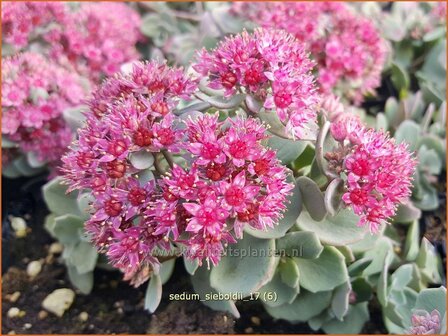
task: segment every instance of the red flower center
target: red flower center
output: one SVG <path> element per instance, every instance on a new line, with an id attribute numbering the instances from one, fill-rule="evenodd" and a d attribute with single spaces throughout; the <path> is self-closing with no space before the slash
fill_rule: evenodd
<path id="1" fill-rule="evenodd" d="M 360 189 L 356 189 L 350 192 L 350 199 L 353 204 L 358 205 L 362 205 L 366 203 L 367 201 L 367 192 L 364 190 Z"/>
<path id="2" fill-rule="evenodd" d="M 108 148 L 108 152 L 113 155 L 117 157 L 124 153 L 126 151 L 127 147 L 126 143 L 122 140 L 117 140 L 109 144 Z"/>
<path id="3" fill-rule="evenodd" d="M 141 127 L 134 133 L 133 138 L 133 140 L 135 144 L 141 147 L 144 147 L 149 146 L 152 144 L 153 132 L 148 129 Z"/>
<path id="4" fill-rule="evenodd" d="M 108 175 L 111 178 L 119 178 L 123 177 L 126 171 L 126 165 L 123 161 L 115 160 L 114 161 L 107 163 L 106 167 Z"/>
<path id="5" fill-rule="evenodd" d="M 269 170 L 269 163 L 267 160 L 263 159 L 259 159 L 255 161 L 254 171 L 255 169 L 256 174 L 260 176 L 266 174 Z"/>
<path id="6" fill-rule="evenodd" d="M 177 200 L 177 196 L 176 196 L 167 189 L 163 192 L 163 194 L 162 195 L 165 200 L 169 202 L 173 202 Z"/>
<path id="7" fill-rule="evenodd" d="M 287 108 L 292 102 L 292 96 L 284 91 L 280 91 L 274 94 L 274 101 L 276 106 L 280 108 Z"/>
<path id="8" fill-rule="evenodd" d="M 170 129 L 166 128 L 159 130 L 157 133 L 159 141 L 162 145 L 167 146 L 173 143 L 174 141 L 174 134 Z"/>
<path id="9" fill-rule="evenodd" d="M 237 215 L 238 220 L 242 222 L 248 222 L 255 219 L 258 213 L 258 208 L 256 204 L 251 204 L 248 204 L 246 209 L 242 212 L 238 212 Z"/>
<path id="10" fill-rule="evenodd" d="M 137 187 L 130 190 L 128 195 L 128 199 L 133 206 L 138 206 L 142 204 L 145 200 L 147 195 L 145 190 Z"/>
<path id="11" fill-rule="evenodd" d="M 352 170 L 356 175 L 361 176 L 368 175 L 368 174 L 370 170 L 368 161 L 364 159 L 358 159 L 353 163 L 352 168 Z"/>
<path id="12" fill-rule="evenodd" d="M 206 171 L 206 176 L 213 181 L 221 180 L 224 176 L 226 172 L 226 168 L 224 164 L 221 164 L 211 163 L 207 166 Z"/>
<path id="13" fill-rule="evenodd" d="M 221 82 L 224 87 L 228 89 L 230 89 L 234 87 L 237 81 L 237 78 L 235 74 L 231 72 L 227 72 L 221 76 Z"/>
<path id="14" fill-rule="evenodd" d="M 247 145 L 244 141 L 238 140 L 237 140 L 231 144 L 229 148 L 229 151 L 232 156 L 237 159 L 244 159 L 246 158 L 248 153 L 248 149 Z"/>
<path id="15" fill-rule="evenodd" d="M 261 83 L 264 75 L 259 71 L 255 69 L 250 69 L 245 72 L 245 82 L 249 85 L 256 85 Z"/>
<path id="16" fill-rule="evenodd" d="M 89 168 L 94 158 L 94 156 L 92 153 L 88 152 L 80 152 L 77 157 L 77 163 L 80 168 L 87 169 Z"/>
<path id="17" fill-rule="evenodd" d="M 105 202 L 104 209 L 107 215 L 108 215 L 111 217 L 116 217 L 121 214 L 122 208 L 122 203 L 117 200 L 113 198 L 112 198 Z"/>
<path id="18" fill-rule="evenodd" d="M 227 203 L 232 206 L 236 206 L 240 205 L 244 202 L 245 198 L 245 195 L 243 189 L 239 187 L 235 186 L 232 186 L 226 191 L 224 196 Z"/>

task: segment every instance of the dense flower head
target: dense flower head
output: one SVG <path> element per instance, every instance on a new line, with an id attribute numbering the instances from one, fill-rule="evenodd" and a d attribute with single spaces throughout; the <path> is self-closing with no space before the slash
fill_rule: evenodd
<path id="1" fill-rule="evenodd" d="M 16 56 L 3 59 L 2 70 L 2 133 L 7 139 L 17 143 L 23 153 L 33 155 L 40 161 L 47 162 L 51 165 L 57 164 L 72 139 L 72 131 L 63 119 L 62 114 L 65 109 L 79 105 L 88 95 L 88 86 L 84 79 L 74 72 L 60 66 L 50 63 L 42 56 L 38 54 L 27 52 Z"/>
<path id="2" fill-rule="evenodd" d="M 440 314 L 437 310 L 433 310 L 430 315 L 427 311 L 421 310 L 417 310 L 419 311 L 415 311 L 411 318 L 412 327 L 409 331 L 410 334 L 422 335 L 435 334 L 439 334 L 441 330 L 441 318 Z"/>
<path id="3" fill-rule="evenodd" d="M 88 190 L 93 196 L 90 218 L 84 227 L 100 251 L 107 254 L 112 265 L 122 270 L 125 278 L 135 285 L 142 284 L 159 265 L 155 252 L 159 250 L 169 251 L 177 243 L 177 248 L 186 247 L 186 257 L 202 262 L 203 258 L 217 265 L 226 244 L 236 242 L 235 238 L 241 238 L 245 224 L 261 231 L 273 227 L 281 219 L 292 185 L 286 181 L 287 171 L 276 158 L 275 152 L 263 146 L 262 142 L 266 137 L 266 128 L 256 119 L 229 119 L 224 122 L 218 122 L 218 115 L 204 115 L 193 120 L 179 121 L 175 128 L 170 121 L 165 129 L 175 132 L 175 146 L 154 146 L 157 132 L 156 125 L 163 123 L 168 118 L 174 118 L 171 112 L 164 116 L 155 113 L 150 106 L 153 99 L 166 102 L 171 109 L 176 106 L 176 100 L 169 95 L 180 89 L 166 78 L 173 78 L 174 70 L 168 71 L 166 66 L 154 63 L 135 65 L 133 73 L 113 78 L 112 82 L 121 81 L 120 87 L 130 89 L 121 91 L 120 99 L 108 103 L 100 116 L 91 108 L 85 127 L 79 133 L 79 138 L 72 150 L 63 160 L 66 180 L 70 185 L 70 189 Z M 183 154 L 184 159 L 182 165 L 172 164 L 168 172 L 159 171 L 159 167 L 148 176 L 148 169 L 141 169 L 132 159 L 133 155 L 153 155 L 158 161 L 162 151 Z M 136 78 L 141 78 L 144 68 L 150 68 L 154 78 L 161 79 L 155 92 L 144 91 L 154 82 L 144 82 L 146 86 L 136 85 Z M 137 144 L 134 135 L 136 131 L 150 133 L 151 142 Z M 188 83 L 178 95 L 185 95 L 192 84 L 183 78 Z M 165 94 L 165 101 L 158 95 L 161 89 Z M 110 86 L 111 82 L 106 82 L 100 92 Z M 171 75 L 164 77 L 160 74 L 165 71 Z M 182 129 L 181 134 L 176 128 Z"/>
<path id="4" fill-rule="evenodd" d="M 82 3 L 79 8 L 71 13 L 63 24 L 51 31 L 46 38 L 53 45 L 52 54 L 56 57 L 62 55 L 74 63 L 80 72 L 97 80 L 104 76 L 112 75 L 120 69 L 120 65 L 140 58 L 135 46 L 141 36 L 139 30 L 141 20 L 139 14 L 129 6 L 123 3 L 99 2 L 95 3 Z"/>
<path id="5" fill-rule="evenodd" d="M 139 31 L 140 17 L 137 12 L 127 5 L 122 3 L 101 2 L 93 3 L 81 3 L 75 6 L 66 3 L 48 2 L 7 2 L 2 4 L 2 26 L 6 42 L 17 48 L 30 48 L 32 43 L 39 44 L 39 48 L 58 62 L 67 60 L 75 66 L 76 70 L 95 81 L 99 80 L 118 71 L 123 63 L 139 59 L 139 55 L 135 47 L 141 35 Z"/>
<path id="6" fill-rule="evenodd" d="M 363 126 L 359 118 L 349 113 L 337 115 L 332 121 L 330 131 L 333 138 L 341 144 L 332 152 L 326 154 L 330 167 L 334 172 L 345 176 L 345 192 L 342 198 L 345 204 L 353 209 L 354 213 L 360 216 L 359 226 L 368 226 L 371 232 L 375 233 L 396 214 L 398 205 L 406 201 L 411 194 L 412 180 L 416 164 L 415 159 L 405 143 L 397 144 L 394 139 L 382 131 L 367 128 Z"/>
<path id="7" fill-rule="evenodd" d="M 195 120 L 187 121 L 187 139 L 182 146 L 190 155 L 188 167 L 174 166 L 171 172 L 160 184 L 160 196 L 148 209 L 147 214 L 155 223 L 159 223 L 156 233 L 167 235 L 171 232 L 176 238 L 188 232 L 189 238 L 184 240 L 187 247 L 186 257 L 200 261 L 205 258 L 216 265 L 220 261 L 221 252 L 226 244 L 235 242 L 233 237 L 242 238 L 244 225 L 260 230 L 265 230 L 276 225 L 286 207 L 285 203 L 292 187 L 286 180 L 287 170 L 276 158 L 275 152 L 261 145 L 262 140 L 266 138 L 265 129 L 256 119 L 230 119 L 225 123 L 218 122 L 218 117 L 213 115 L 205 115 Z"/>
<path id="8" fill-rule="evenodd" d="M 27 46 L 31 41 L 40 37 L 39 32 L 54 22 L 63 22 L 67 14 L 67 9 L 64 3 L 58 2 L 26 2 L 6 1 L 1 3 L 2 33 L 5 41 L 17 48 L 22 48 Z"/>
<path id="9" fill-rule="evenodd" d="M 209 86 L 214 89 L 225 89 L 225 96 L 230 96 L 241 90 L 262 102 L 265 109 L 270 110 L 275 110 L 280 120 L 285 126 L 291 136 L 301 138 L 305 129 L 316 122 L 316 106 L 318 99 L 311 71 L 314 65 L 300 43 L 291 35 L 282 30 L 258 29 L 252 34 L 245 32 L 226 39 L 219 44 L 217 48 L 210 52 L 203 50 L 197 54 L 197 63 L 193 65 L 194 69 L 204 76 L 209 76 Z"/>
<path id="10" fill-rule="evenodd" d="M 141 274 L 147 274 L 149 265 L 156 266 L 157 260 L 150 255 L 155 246 L 166 245 L 165 241 L 155 233 L 155 226 L 143 220 L 143 214 L 152 196 L 155 185 L 151 178 L 153 173 L 147 169 L 152 165 L 155 154 L 163 151 L 178 152 L 182 132 L 174 123 L 175 116 L 173 112 L 181 98 L 189 98 L 196 87 L 195 82 L 184 74 L 182 69 L 169 68 L 166 64 L 156 62 L 134 63 L 131 72 L 117 74 L 103 83 L 94 94 L 89 103 L 90 108 L 86 115 L 86 124 L 78 131 L 79 139 L 74 144 L 71 151 L 63 158 L 64 164 L 62 169 L 70 186 L 69 190 L 89 190 L 94 196 L 95 200 L 92 205 L 92 216 L 86 224 L 86 228 L 95 244 L 106 252 L 112 264 L 124 271 L 126 278 L 137 284 L 144 280 Z"/>
<path id="11" fill-rule="evenodd" d="M 386 57 L 386 45 L 372 22 L 356 13 L 347 5 L 341 2 L 245 2 L 233 4 L 234 13 L 246 17 L 262 27 L 283 29 L 292 34 L 302 43 L 306 45 L 317 63 L 318 79 L 322 92 L 326 93 L 333 92 L 342 93 L 350 100 L 356 103 L 361 103 L 365 94 L 372 93 L 374 89 L 380 85 L 381 73 Z"/>

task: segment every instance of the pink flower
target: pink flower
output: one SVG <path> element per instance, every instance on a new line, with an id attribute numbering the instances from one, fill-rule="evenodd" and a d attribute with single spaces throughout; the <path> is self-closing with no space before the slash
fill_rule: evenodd
<path id="1" fill-rule="evenodd" d="M 148 246 L 143 238 L 142 229 L 138 227 L 130 227 L 122 231 L 115 231 L 113 238 L 114 242 L 110 244 L 107 254 L 108 257 L 113 266 L 123 270 L 125 277 L 129 274 L 134 274 L 141 265 L 141 264 L 145 262 L 151 250 L 151 246 Z"/>
<path id="2" fill-rule="evenodd" d="M 209 87 L 216 89 L 224 89 L 226 96 L 234 95 L 240 89 L 261 101 L 266 109 L 275 110 L 281 120 L 292 137 L 301 138 L 303 131 L 316 122 L 316 105 L 319 99 L 314 86 L 314 79 L 311 74 L 314 64 L 308 57 L 302 45 L 292 35 L 280 30 L 268 30 L 258 29 L 252 35 L 245 32 L 230 38 L 226 38 L 215 50 L 209 52 L 204 49 L 197 56 L 198 61 L 192 67 L 202 75 L 209 76 Z"/>
<path id="3" fill-rule="evenodd" d="M 222 181 L 219 186 L 221 192 L 224 196 L 225 203 L 229 209 L 235 211 L 244 211 L 248 204 L 252 203 L 253 199 L 260 192 L 260 187 L 254 185 L 246 184 L 246 179 L 244 170 L 235 176 L 231 182 Z"/>
<path id="4" fill-rule="evenodd" d="M 210 198 L 205 199 L 204 203 L 183 203 L 184 207 L 192 216 L 187 226 L 186 231 L 191 231 L 195 233 L 200 231 L 212 235 L 216 235 L 221 232 L 223 226 L 229 214 L 222 206 L 215 195 L 212 194 Z"/>
<path id="5" fill-rule="evenodd" d="M 342 92 L 346 98 L 358 104 L 362 102 L 366 94 L 370 93 L 380 85 L 381 74 L 386 58 L 386 45 L 372 22 L 356 13 L 345 3 L 337 2 L 253 2 L 251 3 L 233 3 L 233 12 L 248 19 L 265 28 L 283 29 L 295 36 L 299 41 L 307 46 L 317 64 L 319 88 L 325 93 L 336 92 Z"/>

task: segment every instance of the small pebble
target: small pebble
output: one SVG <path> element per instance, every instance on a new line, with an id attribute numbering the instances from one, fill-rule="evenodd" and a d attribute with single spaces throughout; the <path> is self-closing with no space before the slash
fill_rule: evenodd
<path id="1" fill-rule="evenodd" d="M 56 243 L 52 243 L 49 248 L 49 253 L 54 254 L 58 254 L 62 253 L 63 249 L 63 245 L 59 243 L 55 242 Z"/>
<path id="2" fill-rule="evenodd" d="M 8 310 L 7 315 L 10 318 L 15 318 L 19 316 L 20 311 L 17 307 L 13 307 Z"/>
<path id="3" fill-rule="evenodd" d="M 73 302 L 75 297 L 75 293 L 73 290 L 66 288 L 61 288 L 55 290 L 46 297 L 42 303 L 43 308 L 52 313 L 60 317 L 62 317 L 65 311 L 69 309 Z"/>
<path id="4" fill-rule="evenodd" d="M 246 328 L 244 331 L 246 334 L 252 334 L 254 331 L 255 330 L 251 327 Z"/>
<path id="5" fill-rule="evenodd" d="M 20 310 L 18 317 L 22 318 L 23 317 L 26 315 L 26 312 L 22 310 Z"/>
<path id="6" fill-rule="evenodd" d="M 8 335 L 14 335 L 17 333 L 13 330 L 12 330 L 8 332 Z"/>
<path id="7" fill-rule="evenodd" d="M 11 294 L 6 297 L 11 303 L 16 303 L 19 298 L 21 294 L 21 292 L 17 291 L 12 294 Z"/>
<path id="8" fill-rule="evenodd" d="M 29 323 L 25 323 L 24 325 L 24 329 L 30 329 L 32 326 L 33 325 Z"/>
<path id="9" fill-rule="evenodd" d="M 39 311 L 38 315 L 38 319 L 41 320 L 45 319 L 48 315 L 48 312 L 44 310 L 40 310 L 42 311 Z"/>
<path id="10" fill-rule="evenodd" d="M 256 316 L 252 316 L 251 318 L 251 322 L 255 325 L 258 326 L 262 323 L 261 322 L 260 318 Z"/>
<path id="11" fill-rule="evenodd" d="M 10 220 L 12 229 L 15 231 L 15 234 L 17 238 L 22 238 L 26 236 L 27 232 L 27 227 L 26 222 L 23 218 L 10 216 L 9 218 Z"/>
<path id="12" fill-rule="evenodd" d="M 79 320 L 83 322 L 86 322 L 88 320 L 89 316 L 87 312 L 81 312 L 79 315 Z"/>
<path id="13" fill-rule="evenodd" d="M 42 269 L 42 265 L 40 261 L 33 261 L 29 263 L 27 267 L 27 274 L 32 278 L 36 277 L 41 271 Z"/>

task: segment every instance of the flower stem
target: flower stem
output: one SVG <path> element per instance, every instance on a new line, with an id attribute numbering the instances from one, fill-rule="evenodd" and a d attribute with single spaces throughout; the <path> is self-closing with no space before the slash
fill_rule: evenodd
<path id="1" fill-rule="evenodd" d="M 330 128 L 330 123 L 329 121 L 325 121 L 324 125 L 322 127 L 319 131 L 316 141 L 315 150 L 316 163 L 320 171 L 326 176 L 330 178 L 333 177 L 329 172 L 327 172 L 324 166 L 324 155 L 323 151 L 324 141 L 327 135 Z"/>
<path id="2" fill-rule="evenodd" d="M 163 150 L 161 151 L 164 157 L 168 163 L 171 169 L 174 165 L 174 161 L 172 155 L 168 152 L 169 151 Z"/>

